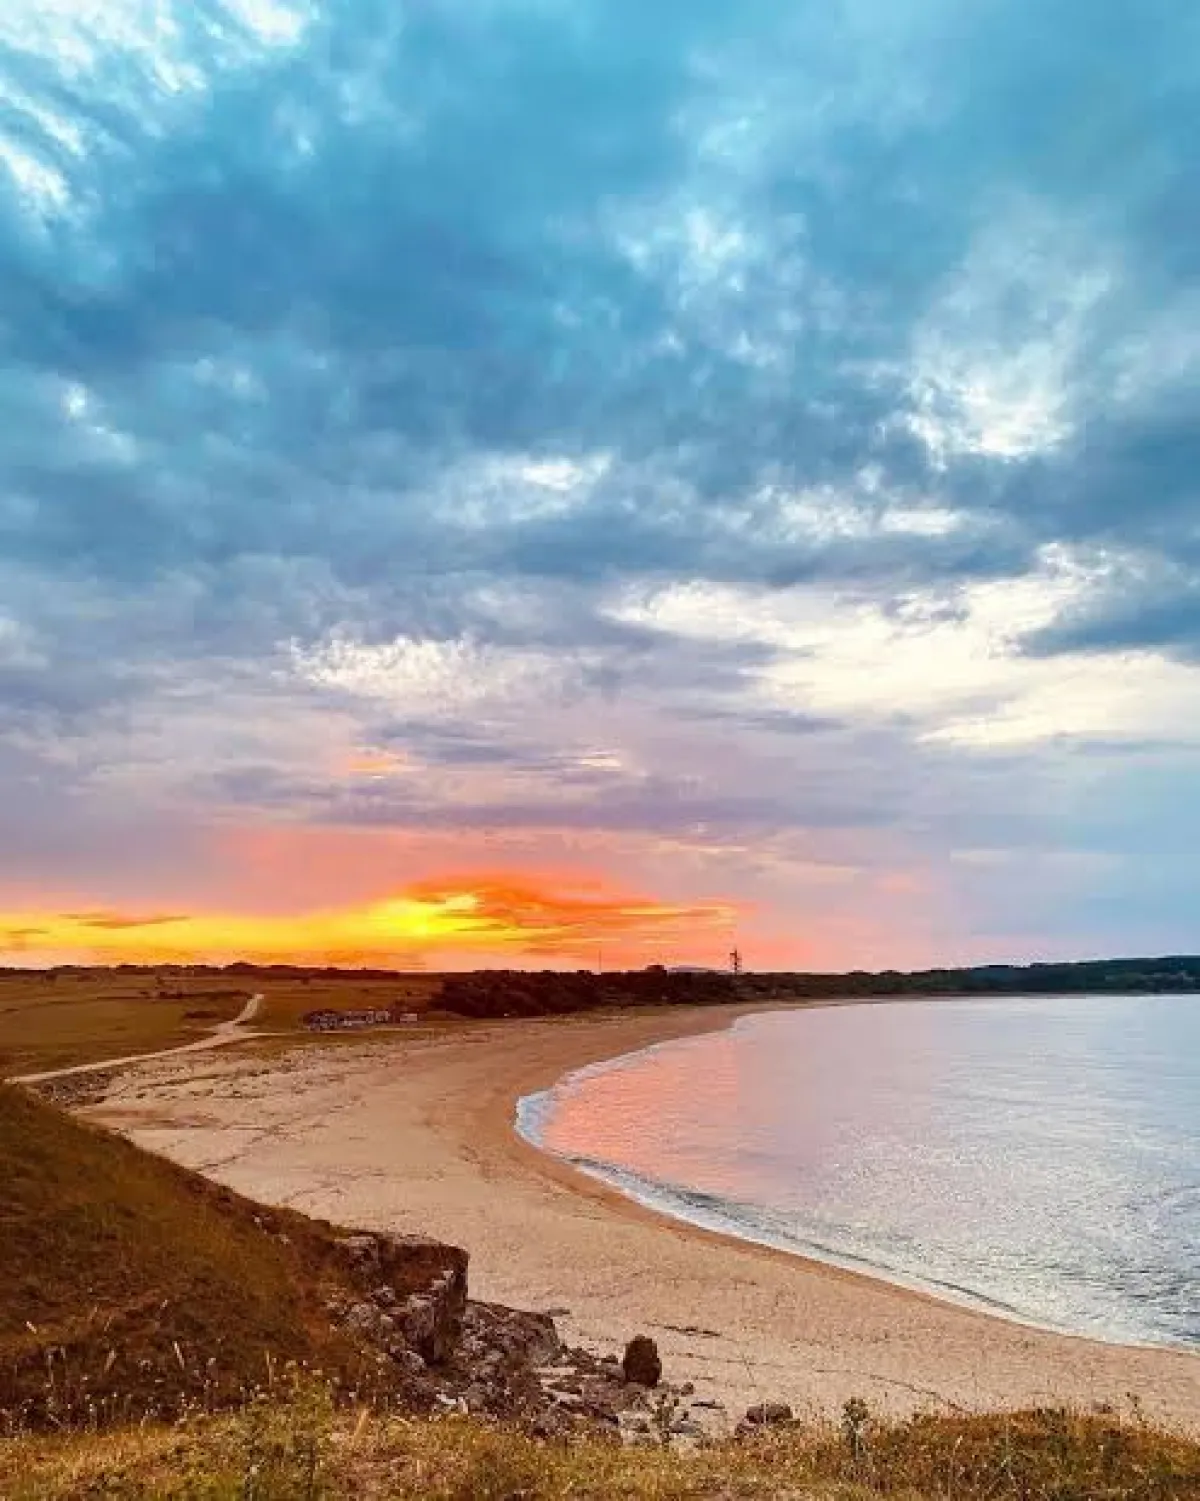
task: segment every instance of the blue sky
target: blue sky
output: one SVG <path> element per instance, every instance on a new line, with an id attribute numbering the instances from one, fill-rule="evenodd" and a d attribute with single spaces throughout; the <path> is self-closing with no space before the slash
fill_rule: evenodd
<path id="1" fill-rule="evenodd" d="M 7 0 L 0 30 L 0 945 L 26 961 L 59 954 L 49 917 L 77 911 L 288 916 L 366 906 L 433 880 L 445 889 L 603 890 L 627 909 L 671 910 L 669 927 L 621 927 L 627 954 L 711 959 L 735 936 L 762 962 L 854 966 L 1198 948 L 1193 855 L 1200 833 L 1200 17 L 1176 0 L 739 0 L 327 0 Z"/>

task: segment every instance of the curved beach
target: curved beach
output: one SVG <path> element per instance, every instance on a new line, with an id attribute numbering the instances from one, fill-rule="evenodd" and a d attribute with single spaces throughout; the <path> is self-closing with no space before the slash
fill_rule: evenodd
<path id="1" fill-rule="evenodd" d="M 736 1416 L 751 1401 L 784 1399 L 801 1411 L 829 1411 L 854 1395 L 887 1410 L 1054 1405 L 1129 1407 L 1132 1393 L 1149 1418 L 1200 1432 L 1200 1357 L 1183 1351 L 1115 1346 L 1030 1328 L 851 1272 L 720 1236 L 658 1215 L 527 1144 L 514 1131 L 515 1103 L 575 1069 L 662 1041 L 726 1026 L 743 1012 L 690 1009 L 422 1029 L 375 1039 L 290 1047 L 261 1043 L 241 1053 L 164 1059 L 121 1076 L 91 1113 L 142 1143 L 255 1197 L 350 1224 L 435 1236 L 469 1248 L 473 1294 L 484 1299 L 553 1311 L 568 1340 L 611 1351 L 639 1331 L 657 1338 L 673 1380 L 694 1382 L 698 1394 Z"/>

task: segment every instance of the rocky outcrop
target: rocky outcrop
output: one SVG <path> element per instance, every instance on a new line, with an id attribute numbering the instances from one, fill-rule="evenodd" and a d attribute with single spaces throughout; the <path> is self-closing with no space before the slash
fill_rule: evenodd
<path id="1" fill-rule="evenodd" d="M 467 1306 L 467 1253 L 459 1248 L 418 1237 L 358 1233 L 340 1240 L 336 1246 L 354 1287 L 364 1294 L 360 1301 L 334 1300 L 331 1309 L 347 1329 L 371 1340 L 403 1365 L 406 1351 L 427 1365 L 443 1366 L 457 1350 Z"/>
<path id="2" fill-rule="evenodd" d="M 698 1431 L 686 1401 L 692 1389 L 662 1386 L 662 1363 L 654 1341 L 642 1335 L 629 1342 L 624 1361 L 563 1344 L 552 1316 L 467 1300 L 468 1256 L 463 1250 L 420 1238 L 357 1233 L 338 1240 L 336 1253 L 346 1275 L 327 1303 L 333 1321 L 401 1385 L 407 1404 L 417 1410 L 462 1412 L 517 1422 L 543 1436 L 563 1435 L 578 1427 L 602 1427 L 627 1442 L 657 1441 Z"/>
<path id="3" fill-rule="evenodd" d="M 402 1386 L 407 1405 L 418 1411 L 455 1411 L 515 1422 L 542 1436 L 562 1436 L 580 1427 L 602 1428 L 626 1443 L 691 1441 L 702 1434 L 701 1402 L 691 1403 L 692 1387 L 663 1384 L 663 1365 L 655 1341 L 641 1334 L 628 1342 L 623 1360 L 564 1344 L 552 1316 L 467 1300 L 468 1256 L 463 1250 L 420 1238 L 366 1233 L 342 1237 L 336 1251 L 347 1275 L 327 1305 L 336 1324 L 378 1360 Z"/>

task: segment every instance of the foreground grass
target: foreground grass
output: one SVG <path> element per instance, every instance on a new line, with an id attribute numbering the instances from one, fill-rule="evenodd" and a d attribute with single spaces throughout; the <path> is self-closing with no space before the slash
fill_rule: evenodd
<path id="1" fill-rule="evenodd" d="M 840 1426 L 779 1431 L 746 1442 L 724 1441 L 683 1453 L 652 1447 L 631 1450 L 598 1438 L 548 1444 L 511 1431 L 455 1417 L 438 1420 L 380 1418 L 364 1413 L 336 1415 L 319 1394 L 308 1393 L 286 1402 L 259 1402 L 238 1416 L 104 1434 L 17 1438 L 0 1443 L 0 1494 L 12 1501 L 59 1501 L 79 1497 L 162 1498 L 166 1501 L 324 1501 L 347 1496 L 405 1501 L 541 1501 L 569 1497 L 584 1501 L 677 1501 L 812 1498 L 816 1501 L 935 1501 L 1193 1501 L 1200 1493 L 1200 1446 L 1109 1417 L 1042 1412 L 954 1419 L 924 1417 L 897 1424 L 878 1424 L 853 1407 Z"/>

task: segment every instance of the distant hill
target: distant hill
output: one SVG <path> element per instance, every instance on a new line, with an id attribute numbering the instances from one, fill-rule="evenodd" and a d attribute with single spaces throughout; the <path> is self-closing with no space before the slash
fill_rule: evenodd
<path id="1" fill-rule="evenodd" d="M 750 976 L 751 989 L 777 991 L 800 997 L 882 997 L 896 995 L 1007 994 L 1200 993 L 1200 955 L 1037 963 L 1022 966 L 1001 964 L 904 972 L 891 970 L 880 972 L 765 974 Z"/>

